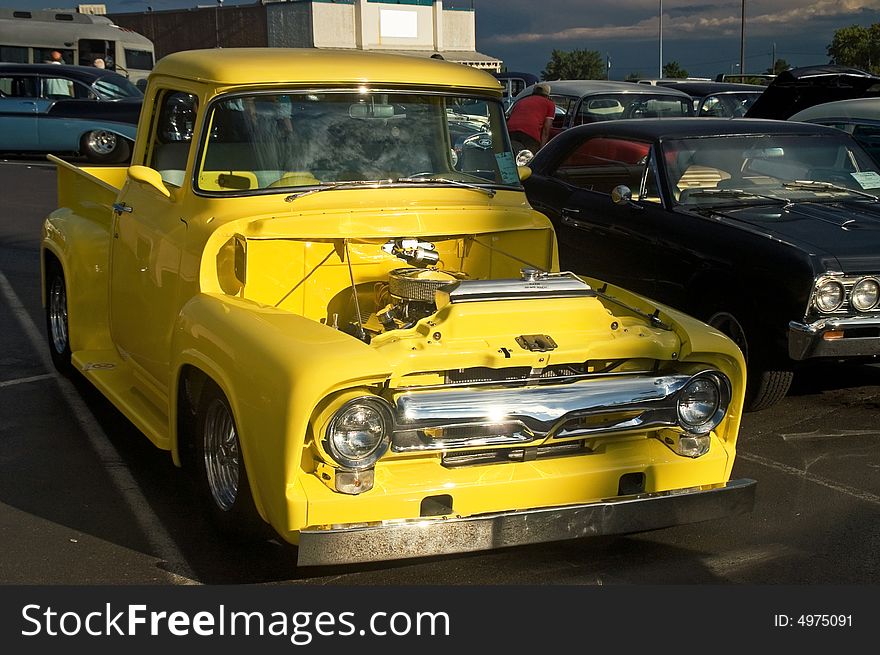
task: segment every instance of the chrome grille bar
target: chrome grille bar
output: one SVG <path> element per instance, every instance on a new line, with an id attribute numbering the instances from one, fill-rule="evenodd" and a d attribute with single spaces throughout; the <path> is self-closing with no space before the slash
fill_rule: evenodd
<path id="1" fill-rule="evenodd" d="M 664 375 L 585 380 L 562 385 L 536 385 L 512 388 L 486 387 L 435 389 L 425 391 L 409 390 L 395 394 L 392 399 L 395 412 L 395 430 L 392 437 L 392 449 L 397 452 L 435 450 L 490 445 L 514 444 L 549 438 L 562 438 L 677 425 L 677 393 L 692 379 L 693 375 Z"/>

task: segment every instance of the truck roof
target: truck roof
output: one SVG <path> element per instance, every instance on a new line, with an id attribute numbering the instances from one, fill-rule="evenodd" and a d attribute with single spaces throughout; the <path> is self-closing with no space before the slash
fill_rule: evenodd
<path id="1" fill-rule="evenodd" d="M 290 84 L 301 85 L 331 83 L 382 83 L 474 88 L 501 96 L 502 85 L 489 73 L 476 68 L 431 58 L 360 51 L 326 50 L 311 48 L 263 48 L 230 48 L 181 51 L 165 56 L 157 62 L 152 75 L 165 75 L 226 85 L 253 84 L 277 85 Z"/>

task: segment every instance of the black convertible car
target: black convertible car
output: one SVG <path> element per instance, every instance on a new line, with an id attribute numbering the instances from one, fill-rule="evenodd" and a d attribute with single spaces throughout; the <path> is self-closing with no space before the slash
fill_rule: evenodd
<path id="1" fill-rule="evenodd" d="M 560 267 L 618 284 L 685 311 L 725 332 L 741 347 L 749 365 L 747 406 L 751 411 L 768 407 L 786 395 L 797 362 L 817 358 L 848 359 L 877 357 L 880 348 L 880 168 L 848 134 L 834 128 L 781 121 L 710 118 L 614 121 L 572 128 L 551 140 L 530 163 L 532 173 L 524 183 L 531 204 L 551 218 L 558 232 Z"/>

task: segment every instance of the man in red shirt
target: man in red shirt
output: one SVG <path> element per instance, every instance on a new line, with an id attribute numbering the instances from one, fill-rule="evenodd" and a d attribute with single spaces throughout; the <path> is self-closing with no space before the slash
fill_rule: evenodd
<path id="1" fill-rule="evenodd" d="M 540 83 L 535 86 L 532 94 L 515 103 L 507 120 L 507 124 L 511 139 L 514 153 L 527 149 L 535 153 L 549 140 L 550 130 L 556 109 L 555 103 L 549 98 L 550 84 Z"/>

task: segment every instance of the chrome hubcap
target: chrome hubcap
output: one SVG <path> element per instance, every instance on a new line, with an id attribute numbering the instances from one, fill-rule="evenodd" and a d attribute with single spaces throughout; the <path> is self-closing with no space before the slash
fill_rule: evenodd
<path id="1" fill-rule="evenodd" d="M 110 132 L 102 130 L 96 130 L 89 133 L 88 142 L 89 147 L 93 152 L 104 155 L 110 154 L 115 149 L 117 142 L 117 136 Z"/>
<path id="2" fill-rule="evenodd" d="M 68 340 L 68 328 L 66 294 L 65 287 L 63 281 L 60 277 L 55 277 L 52 283 L 49 293 L 49 319 L 52 344 L 58 354 L 63 354 L 67 348 Z"/>
<path id="3" fill-rule="evenodd" d="M 231 509 L 236 500 L 239 484 L 239 444 L 234 423 L 231 416 L 224 403 L 218 399 L 214 399 L 208 408 L 204 426 L 203 442 L 204 448 L 204 460 L 208 485 L 214 501 L 221 510 L 226 511 Z"/>

